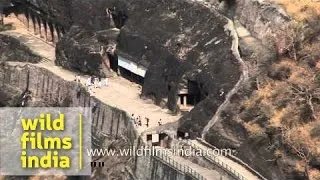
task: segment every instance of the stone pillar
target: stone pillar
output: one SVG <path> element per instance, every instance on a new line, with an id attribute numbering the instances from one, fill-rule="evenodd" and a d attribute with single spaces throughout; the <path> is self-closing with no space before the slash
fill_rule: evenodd
<path id="1" fill-rule="evenodd" d="M 16 18 L 23 23 L 24 23 L 23 20 L 22 16 L 20 15 L 22 14 L 15 14 Z"/>
<path id="2" fill-rule="evenodd" d="M 23 13 L 22 16 L 24 25 L 27 27 L 28 27 L 28 21 L 26 13 Z"/>
<path id="3" fill-rule="evenodd" d="M 183 106 L 186 107 L 187 105 L 187 95 L 183 95 Z"/>
<path id="4" fill-rule="evenodd" d="M 44 37 L 43 34 L 44 36 L 43 32 L 44 28 L 42 26 L 42 22 L 41 18 L 38 18 L 38 24 L 39 30 L 40 38 Z"/>
<path id="5" fill-rule="evenodd" d="M 52 31 L 53 37 L 53 42 L 55 45 L 58 41 L 59 40 L 58 37 L 57 29 L 55 28 L 57 28 L 55 24 L 53 26 L 53 33 Z"/>
<path id="6" fill-rule="evenodd" d="M 36 20 L 34 14 L 32 14 L 32 11 L 30 15 L 31 19 L 31 23 L 33 30 L 34 35 L 36 32 Z"/>
<path id="7" fill-rule="evenodd" d="M 44 37 L 46 42 L 47 40 L 48 42 L 48 30 L 47 21 L 44 19 L 42 19 L 43 31 Z"/>
<path id="8" fill-rule="evenodd" d="M 178 95 L 177 105 L 181 105 L 181 97 Z"/>
<path id="9" fill-rule="evenodd" d="M 20 13 L 16 14 L 15 13 L 16 18 L 25 25 L 26 25 L 26 20 L 24 19 L 26 19 L 23 13 L 22 14 Z"/>
<path id="10" fill-rule="evenodd" d="M 40 25 L 39 27 L 40 22 L 38 21 L 40 21 L 38 15 L 35 15 L 35 23 L 34 21 L 35 27 L 34 25 L 35 29 L 34 34 L 36 35 L 40 34 Z"/>
<path id="11" fill-rule="evenodd" d="M 61 31 L 59 26 L 55 26 L 55 27 L 57 34 L 57 40 L 59 41 L 61 38 Z"/>
<path id="12" fill-rule="evenodd" d="M 103 55 L 103 63 L 105 67 L 109 70 L 110 68 L 110 61 L 108 57 L 106 56 L 108 55 Z"/>
<path id="13" fill-rule="evenodd" d="M 54 37 L 53 36 L 53 27 L 51 23 L 52 22 L 47 22 L 47 41 L 49 42 L 53 42 Z"/>
<path id="14" fill-rule="evenodd" d="M 30 15 L 27 9 L 25 13 L 26 19 L 27 24 L 26 22 L 27 29 L 29 32 L 30 22 Z"/>
<path id="15" fill-rule="evenodd" d="M 45 20 L 42 19 L 42 18 L 38 19 L 40 20 L 40 36 L 41 38 L 45 38 L 45 40 L 47 35 L 46 32 L 46 24 Z"/>
<path id="16" fill-rule="evenodd" d="M 4 25 L 4 21 L 3 18 L 4 20 L 4 16 L 2 10 L 3 9 L 0 9 L 0 26 L 3 26 Z"/>

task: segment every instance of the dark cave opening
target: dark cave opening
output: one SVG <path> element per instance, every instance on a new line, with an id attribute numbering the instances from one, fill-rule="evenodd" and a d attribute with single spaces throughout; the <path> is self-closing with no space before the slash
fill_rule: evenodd
<path id="1" fill-rule="evenodd" d="M 187 139 L 189 136 L 187 132 L 182 131 L 178 130 L 177 133 L 177 138 L 180 139 Z"/>
<path id="2" fill-rule="evenodd" d="M 147 141 L 150 142 L 151 142 L 152 146 L 158 146 L 162 147 L 167 148 L 170 142 L 170 140 L 168 134 L 164 133 L 157 133 L 153 134 L 147 134 L 146 137 Z"/>
<path id="3" fill-rule="evenodd" d="M 124 25 L 128 18 L 127 14 L 123 11 L 122 10 L 118 10 L 117 6 L 112 8 L 107 8 L 107 12 L 110 13 L 111 13 L 112 19 L 116 27 L 117 28 L 119 29 L 124 26 Z"/>
<path id="4" fill-rule="evenodd" d="M 107 55 L 109 60 L 110 68 L 112 70 L 115 72 L 118 72 L 119 67 L 118 64 L 118 55 L 116 54 L 113 55 L 108 53 Z"/>
<path id="5" fill-rule="evenodd" d="M 137 75 L 126 69 L 121 67 L 119 67 L 119 69 L 121 76 L 131 81 L 140 85 L 143 85 L 144 81 L 144 78 L 138 75 Z"/>
<path id="6" fill-rule="evenodd" d="M 198 104 L 203 98 L 202 98 L 200 89 L 198 83 L 195 81 L 188 80 L 188 84 L 187 89 L 182 90 L 179 94 L 178 97 L 178 104 L 184 106 L 182 107 L 190 106 L 194 106 Z"/>

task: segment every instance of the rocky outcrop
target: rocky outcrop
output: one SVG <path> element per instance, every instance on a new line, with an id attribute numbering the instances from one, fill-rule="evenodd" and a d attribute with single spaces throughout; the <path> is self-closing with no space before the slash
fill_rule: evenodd
<path id="1" fill-rule="evenodd" d="M 1 86 L 2 90 L 0 92 L 0 99 L 1 99 L 0 103 L 0 107 L 4 107 L 7 106 L 12 107 L 10 106 L 15 106 L 19 98 L 22 93 L 22 91 L 20 91 L 14 88 L 6 86 Z"/>
<path id="2" fill-rule="evenodd" d="M 230 33 L 225 27 L 227 20 L 215 11 L 205 7 L 195 2 L 183 1 L 178 2 L 174 1 L 164 1 L 156 3 L 152 1 L 144 2 L 136 1 L 132 3 L 128 12 L 128 20 L 120 33 L 119 50 L 131 55 L 139 59 L 141 64 L 149 62 L 148 70 L 145 78 L 145 82 L 143 86 L 142 95 L 150 97 L 154 97 L 157 104 L 163 99 L 168 99 L 168 105 L 171 110 L 176 111 L 177 95 L 181 88 L 183 80 L 189 80 L 197 83 L 201 93 L 202 102 L 197 105 L 192 111 L 181 120 L 181 129 L 190 132 L 195 136 L 200 134 L 202 128 L 213 115 L 216 109 L 223 101 L 224 97 L 219 96 L 221 90 L 228 92 L 237 81 L 240 75 L 239 64 L 231 52 L 232 39 L 229 35 Z M 141 17 L 148 17 L 141 21 Z M 155 28 L 147 28 L 151 26 Z"/>
<path id="3" fill-rule="evenodd" d="M 271 64 L 277 60 L 277 54 L 272 47 L 271 49 L 263 45 L 263 42 L 247 34 L 247 35 L 241 37 L 239 45 L 240 51 L 243 59 L 245 59 L 249 67 L 250 79 L 230 98 L 230 102 L 228 106 L 227 105 L 218 118 L 220 122 L 216 123 L 208 132 L 205 137 L 205 140 L 211 144 L 219 148 L 234 148 L 237 152 L 236 157 L 238 157 L 244 162 L 268 179 L 305 179 L 304 175 L 296 171 L 295 166 L 296 160 L 295 156 L 285 155 L 280 159 L 277 151 L 283 147 L 281 133 L 278 129 L 268 128 L 265 133 L 256 128 L 255 134 L 250 133 L 245 125 L 245 123 L 254 121 L 263 127 L 268 127 L 268 118 L 263 112 L 268 111 L 267 108 L 260 104 L 254 104 L 254 108 L 249 110 L 245 109 L 245 103 L 252 94 L 253 91 L 257 89 L 261 81 L 263 81 L 263 75 L 267 74 L 270 69 Z M 242 35 L 241 29 L 237 29 Z M 285 147 L 282 151 L 287 151 Z"/>
<path id="4" fill-rule="evenodd" d="M 36 63 L 40 61 L 41 59 L 39 56 L 31 52 L 29 48 L 20 43 L 18 40 L 8 36 L 0 34 L 0 62 L 9 61 L 16 61 L 27 62 Z"/>
<path id="5" fill-rule="evenodd" d="M 86 30 L 78 26 L 72 26 L 68 32 L 58 43 L 56 49 L 56 64 L 65 68 L 71 70 L 102 77 L 109 76 L 110 72 L 108 68 L 110 63 L 110 60 L 108 55 L 103 48 L 103 46 L 109 46 L 116 43 L 114 43 L 119 31 L 116 29 L 111 29 L 102 31 L 94 32 Z"/>
<path id="6" fill-rule="evenodd" d="M 285 10 L 285 9 L 280 6 L 269 0 L 210 0 L 211 4 L 217 7 L 217 9 L 231 19 L 237 20 L 249 30 L 253 36 L 263 41 L 264 45 L 271 46 L 276 46 L 279 54 L 286 54 L 288 46 L 290 46 L 290 36 L 295 36 L 291 31 L 294 26 L 295 28 L 295 22 L 292 17 L 289 16 Z"/>
<path id="7" fill-rule="evenodd" d="M 235 149 L 237 153 L 236 156 L 237 157 L 268 179 L 280 180 L 285 179 L 307 179 L 303 173 L 297 171 L 296 164 L 297 158 L 293 156 L 283 153 L 281 155 L 277 154 L 277 150 L 281 149 L 285 153 L 286 149 L 283 144 L 280 130 L 276 129 L 268 128 L 265 133 L 258 132 L 255 134 L 250 133 L 245 127 L 243 121 L 239 119 L 246 117 L 250 119 L 253 117 L 260 123 L 264 123 L 268 117 L 263 116 L 263 114 L 259 112 L 263 110 L 259 107 L 252 109 L 251 114 L 243 112 L 243 108 L 239 102 L 243 101 L 245 96 L 249 96 L 250 92 L 249 87 L 245 87 L 233 97 L 230 105 L 226 108 L 221 117 L 221 121 L 211 128 L 207 134 L 206 139 L 209 143 L 214 145 L 219 148 L 230 148 Z"/>
<path id="8" fill-rule="evenodd" d="M 274 43 L 277 47 L 279 53 L 282 54 L 287 52 L 285 51 L 289 44 L 288 40 L 287 40 L 290 35 L 290 30 L 292 27 L 292 23 L 294 23 L 293 19 L 286 13 L 284 9 L 266 0 L 239 0 L 236 4 L 236 8 L 235 13 L 236 17 L 253 35 L 259 39 L 264 40 L 264 43 Z"/>

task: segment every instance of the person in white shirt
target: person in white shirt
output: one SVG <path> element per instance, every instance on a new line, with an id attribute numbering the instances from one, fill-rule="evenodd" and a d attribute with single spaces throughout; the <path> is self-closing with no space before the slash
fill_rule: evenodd
<path id="1" fill-rule="evenodd" d="M 88 92 L 91 97 L 93 94 L 92 86 L 89 86 L 88 88 Z"/>
<path id="2" fill-rule="evenodd" d="M 98 84 L 99 80 L 98 78 L 94 78 L 94 88 L 98 88 Z"/>
<path id="3" fill-rule="evenodd" d="M 81 79 L 80 75 L 77 75 L 76 78 L 76 82 L 79 83 L 80 83 Z"/>
<path id="4" fill-rule="evenodd" d="M 91 86 L 91 78 L 90 76 L 87 80 L 86 85 L 87 87 Z"/>
<path id="5" fill-rule="evenodd" d="M 105 86 L 108 86 L 108 78 L 105 78 Z"/>
<path id="6" fill-rule="evenodd" d="M 102 82 L 100 81 L 98 81 L 98 88 L 101 88 L 102 86 Z"/>

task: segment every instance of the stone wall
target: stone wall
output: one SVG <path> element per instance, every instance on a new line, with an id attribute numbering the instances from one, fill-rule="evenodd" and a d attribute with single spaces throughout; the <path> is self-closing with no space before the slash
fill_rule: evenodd
<path id="1" fill-rule="evenodd" d="M 138 179 L 149 180 L 192 180 L 192 177 L 190 177 L 183 173 L 175 169 L 168 165 L 158 158 L 150 156 L 139 156 L 137 160 L 135 165 L 136 169 L 136 176 Z"/>
<path id="2" fill-rule="evenodd" d="M 124 111 L 110 106 L 92 97 L 81 87 L 74 82 L 68 82 L 55 75 L 47 70 L 29 65 L 21 67 L 18 66 L 14 67 L 9 65 L 1 64 L 0 71 L 0 95 L 5 98 L 0 97 L 1 103 L 4 100 L 11 102 L 11 106 L 17 106 L 21 105 L 23 93 L 28 89 L 31 93 L 32 99 L 27 102 L 27 106 L 32 107 L 41 107 L 45 106 L 62 107 L 75 107 L 80 106 L 91 107 L 93 112 L 91 121 L 92 125 L 92 139 L 94 144 L 98 143 L 100 148 L 109 148 L 110 144 L 115 148 L 129 148 L 134 145 L 134 143 L 137 138 L 137 132 L 136 132 L 132 122 Z M 126 157 L 115 158 L 111 157 L 105 157 L 104 161 L 108 163 L 108 159 L 112 159 L 113 163 L 123 165 L 113 169 L 113 164 L 107 163 L 105 168 L 110 170 L 101 172 L 95 176 L 106 176 L 116 178 L 120 176 L 121 172 L 125 170 L 125 166 L 132 170 L 132 163 L 126 161 Z M 126 173 L 124 177 L 130 177 L 130 173 Z M 8 92 L 9 90 L 17 94 L 12 94 Z M 10 94 L 15 97 L 10 98 Z M 110 176 L 110 171 L 113 172 Z"/>
<path id="3" fill-rule="evenodd" d="M 0 85 L 12 87 L 23 92 L 27 88 L 31 91 L 33 100 L 41 99 L 44 103 L 44 105 L 63 105 L 69 107 L 85 106 L 86 107 L 96 107 L 92 115 L 92 127 L 98 132 L 116 137 L 119 136 L 124 136 L 129 137 L 133 141 L 138 137 L 128 115 L 122 110 L 110 106 L 93 97 L 90 97 L 86 90 L 82 87 L 78 86 L 75 82 L 68 82 L 55 75 L 47 70 L 33 66 L 27 65 L 22 67 L 18 66 L 14 67 L 9 65 L 1 65 L 0 72 Z"/>

